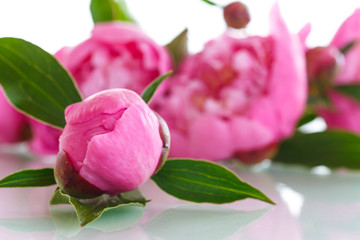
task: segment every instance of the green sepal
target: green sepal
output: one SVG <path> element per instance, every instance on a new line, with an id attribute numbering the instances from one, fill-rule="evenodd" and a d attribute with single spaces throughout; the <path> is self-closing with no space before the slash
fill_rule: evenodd
<path id="1" fill-rule="evenodd" d="M 148 85 L 141 95 L 142 99 L 148 104 L 149 104 L 155 93 L 158 88 L 163 81 L 172 74 L 172 71 L 169 71 L 169 72 L 157 78 Z"/>
<path id="2" fill-rule="evenodd" d="M 188 33 L 188 29 L 185 29 L 169 43 L 165 46 L 172 57 L 174 64 L 176 68 L 177 69 L 182 61 L 188 54 L 188 49 L 187 45 L 188 41 L 187 35 Z"/>
<path id="3" fill-rule="evenodd" d="M 112 197 L 104 193 L 102 196 L 90 199 L 79 199 L 72 197 L 58 189 L 57 189 L 54 194 L 53 198 L 50 202 L 51 205 L 66 204 L 71 204 L 74 208 L 81 227 L 84 226 L 97 219 L 107 210 L 116 208 L 120 206 L 129 205 L 139 205 L 144 207 L 148 201 L 141 195 L 140 191 L 136 190 L 119 194 L 119 195 Z"/>

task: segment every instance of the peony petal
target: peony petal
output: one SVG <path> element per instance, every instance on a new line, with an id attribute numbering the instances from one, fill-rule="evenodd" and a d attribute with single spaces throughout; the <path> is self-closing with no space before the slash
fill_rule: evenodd
<path id="1" fill-rule="evenodd" d="M 360 9 L 356 9 L 352 15 L 345 20 L 338 30 L 330 44 L 332 46 L 336 46 L 339 50 L 354 40 L 360 38 Z"/>
<path id="2" fill-rule="evenodd" d="M 89 97 L 82 102 L 73 104 L 66 108 L 65 113 L 65 119 L 68 124 L 74 124 L 87 121 L 101 114 L 112 114 L 116 112 L 120 109 L 127 108 L 131 105 L 135 104 L 139 104 L 139 96 L 134 92 L 129 90 L 123 89 L 111 89 L 104 91 L 100 92 Z M 143 103 L 145 106 L 146 104 L 144 101 Z"/>
<path id="3" fill-rule="evenodd" d="M 93 137 L 88 145 L 86 156 L 79 174 L 89 182 L 93 184 L 102 190 L 109 193 L 124 192 L 135 189 L 151 177 L 154 172 L 160 157 L 162 144 L 158 131 L 159 125 L 156 117 L 148 115 L 141 105 L 134 105 L 127 109 L 122 116 L 117 122 L 114 130 L 106 134 L 97 135 Z"/>
<path id="4" fill-rule="evenodd" d="M 269 84 L 268 90 L 269 98 L 272 99 L 273 105 L 277 107 L 277 113 L 280 129 L 280 135 L 283 137 L 290 135 L 293 131 L 297 121 L 303 112 L 305 106 L 307 95 L 307 83 L 305 65 L 305 59 L 299 39 L 289 33 L 284 21 L 280 15 L 278 6 L 276 3 L 272 10 L 271 19 L 271 34 L 274 40 L 274 60 L 272 68 L 272 73 Z"/>
<path id="5" fill-rule="evenodd" d="M 215 161 L 220 160 L 225 160 L 231 157 L 233 152 L 233 144 L 232 140 L 228 134 L 230 130 L 227 121 L 221 119 L 215 116 L 211 115 L 203 115 L 193 120 L 193 121 L 189 127 L 188 135 L 189 134 L 188 146 L 187 146 L 190 150 L 190 157 L 206 159 L 210 159 Z M 173 142 L 174 145 L 177 144 Z"/>
<path id="6" fill-rule="evenodd" d="M 360 134 L 360 126 L 359 122 L 360 116 L 360 104 L 348 97 L 334 91 L 329 91 L 328 93 L 331 100 L 334 105 L 334 109 L 319 108 L 318 112 L 324 119 L 329 128 L 349 130 L 354 132 Z"/>
<path id="7" fill-rule="evenodd" d="M 49 155 L 53 154 L 54 155 L 58 153 L 59 151 L 59 138 L 62 132 L 60 129 L 57 129 L 32 119 L 29 119 L 31 127 L 32 134 L 32 138 L 29 142 L 29 147 L 31 151 L 37 154 L 42 155 Z"/>
<path id="8" fill-rule="evenodd" d="M 14 143 L 21 140 L 20 137 L 21 132 L 24 126 L 26 121 L 24 120 L 26 119 L 24 115 L 16 110 L 8 101 L 4 94 L 1 85 L 0 87 L 0 111 L 1 115 L 0 120 L 0 143 Z"/>
<path id="9" fill-rule="evenodd" d="M 298 36 L 302 45 L 304 51 L 306 51 L 307 50 L 306 41 L 307 38 L 310 33 L 311 29 L 311 25 L 312 24 L 308 23 L 306 25 L 302 27 L 302 29 L 298 32 Z"/>
<path id="10" fill-rule="evenodd" d="M 345 55 L 345 63 L 344 63 L 340 73 L 335 80 L 336 84 L 346 84 L 359 83 L 360 81 L 360 45 L 356 45 L 346 54 Z"/>
<path id="11" fill-rule="evenodd" d="M 267 146 L 275 141 L 276 141 L 276 137 L 271 129 L 267 128 L 260 123 L 255 120 L 251 120 L 241 117 L 237 117 L 230 120 L 229 127 L 230 133 L 232 138 L 232 142 L 233 148 L 237 151 L 249 151 Z"/>

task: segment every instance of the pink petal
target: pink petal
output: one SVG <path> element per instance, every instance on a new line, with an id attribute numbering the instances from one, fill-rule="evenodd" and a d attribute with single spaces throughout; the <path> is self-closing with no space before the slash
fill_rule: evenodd
<path id="1" fill-rule="evenodd" d="M 338 30 L 330 44 L 331 45 L 336 47 L 340 49 L 342 48 L 354 40 L 360 38 L 360 9 L 356 9 L 352 15 L 345 20 Z"/>
<path id="2" fill-rule="evenodd" d="M 79 174 L 88 181 L 104 191 L 111 192 L 125 192 L 136 188 L 150 178 L 156 167 L 160 156 L 162 144 L 158 131 L 153 131 L 153 129 L 158 129 L 159 125 L 156 119 L 143 119 L 138 116 L 147 115 L 140 106 L 132 106 L 126 110 L 122 116 L 116 123 L 114 130 L 108 133 L 94 136 L 88 145 L 86 156 Z"/>
<path id="3" fill-rule="evenodd" d="M 272 9 L 271 34 L 274 40 L 274 60 L 272 68 L 272 74 L 268 89 L 269 97 L 273 100 L 273 105 L 277 107 L 277 115 L 279 123 L 281 136 L 285 137 L 291 134 L 297 121 L 304 109 L 307 96 L 307 83 L 305 65 L 305 59 L 302 47 L 298 38 L 290 34 L 283 20 L 280 15 L 278 6 L 276 3 Z"/>
<path id="4" fill-rule="evenodd" d="M 203 115 L 193 120 L 193 121 L 189 127 L 189 136 L 188 147 L 190 150 L 190 156 L 195 158 L 210 159 L 215 161 L 218 160 L 225 160 L 231 157 L 233 153 L 233 143 L 231 138 L 229 134 L 228 134 L 230 130 L 227 122 L 215 116 L 209 115 Z"/>

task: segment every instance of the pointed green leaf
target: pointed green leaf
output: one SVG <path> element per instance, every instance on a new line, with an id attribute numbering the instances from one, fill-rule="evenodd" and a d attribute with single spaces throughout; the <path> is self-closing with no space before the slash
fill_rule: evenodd
<path id="1" fill-rule="evenodd" d="M 124 0 L 91 0 L 90 7 L 91 12 L 94 23 L 102 22 L 117 21 L 115 20 L 130 22 L 135 22 L 135 21 L 130 14 L 127 8 L 126 4 Z"/>
<path id="2" fill-rule="evenodd" d="M 297 134 L 282 143 L 277 154 L 274 158 L 273 161 L 291 164 L 298 164 L 312 167 L 322 165 L 324 165 L 330 168 L 338 168 L 343 167 L 351 169 L 360 169 L 360 137 L 352 133 L 341 131 L 323 131 L 325 132 L 320 132 L 308 134 Z"/>
<path id="3" fill-rule="evenodd" d="M 141 96 L 144 101 L 148 104 L 149 104 L 157 89 L 164 80 L 172 74 L 172 71 L 169 72 L 159 77 L 149 84 L 143 92 Z"/>
<path id="4" fill-rule="evenodd" d="M 188 54 L 187 41 L 187 35 L 188 31 L 189 30 L 185 29 L 176 37 L 168 44 L 166 46 L 173 59 L 174 64 L 178 67 L 182 61 L 186 56 Z"/>
<path id="5" fill-rule="evenodd" d="M 0 38 L 0 84 L 2 85 L 7 96 L 14 106 L 23 112 L 51 125 L 62 128 L 65 124 L 64 111 L 68 105 L 81 101 L 81 97 L 72 79 L 68 73 L 53 56 L 31 43 L 21 39 L 11 38 Z"/>
<path id="6" fill-rule="evenodd" d="M 152 180 L 163 190 L 169 194 L 181 199 L 194 202 L 225 203 L 231 202 L 247 198 L 253 198 L 270 203 L 274 203 L 271 200 L 258 190 L 247 183 L 242 181 L 233 173 L 220 165 L 207 161 L 184 159 L 174 159 L 172 160 L 168 160 L 159 172 L 152 177 Z"/>
<path id="7" fill-rule="evenodd" d="M 201 0 L 204 2 L 208 4 L 213 6 L 217 6 L 217 4 L 211 1 L 207 0 Z"/>
<path id="8" fill-rule="evenodd" d="M 350 97 L 354 100 L 358 102 L 360 102 L 360 84 L 348 84 L 344 85 L 340 85 L 334 86 L 334 89 L 339 92 Z"/>
<path id="9" fill-rule="evenodd" d="M 90 199 L 78 199 L 70 196 L 64 193 L 60 190 L 57 190 L 51 202 L 52 205 L 59 204 L 66 204 L 66 199 L 69 199 L 69 201 L 73 206 L 76 212 L 79 221 L 81 226 L 88 224 L 99 218 L 106 210 L 116 208 L 120 206 L 129 205 L 138 205 L 145 206 L 147 201 L 141 194 L 138 190 L 135 190 L 117 195 L 118 196 L 111 197 L 105 194 L 99 197 Z"/>
<path id="10" fill-rule="evenodd" d="M 24 170 L 17 172 L 14 173 L 0 180 L 0 188 L 9 187 L 35 187 L 48 186 L 56 184 L 54 176 L 54 172 L 52 168 L 46 168 L 42 169 L 32 169 Z"/>

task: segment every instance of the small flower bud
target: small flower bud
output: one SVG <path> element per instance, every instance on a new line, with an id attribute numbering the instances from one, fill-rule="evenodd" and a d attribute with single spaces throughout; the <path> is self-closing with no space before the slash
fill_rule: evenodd
<path id="1" fill-rule="evenodd" d="M 306 65 L 308 77 L 310 81 L 322 81 L 331 82 L 338 72 L 340 68 L 343 63 L 343 55 L 336 48 L 332 47 L 318 47 L 311 49 L 306 52 Z"/>
<path id="2" fill-rule="evenodd" d="M 228 27 L 234 28 L 237 29 L 241 29 L 246 27 L 250 20 L 250 16 L 247 8 L 243 3 L 239 2 L 234 2 L 224 7 L 224 8 L 223 12 L 225 21 Z"/>

